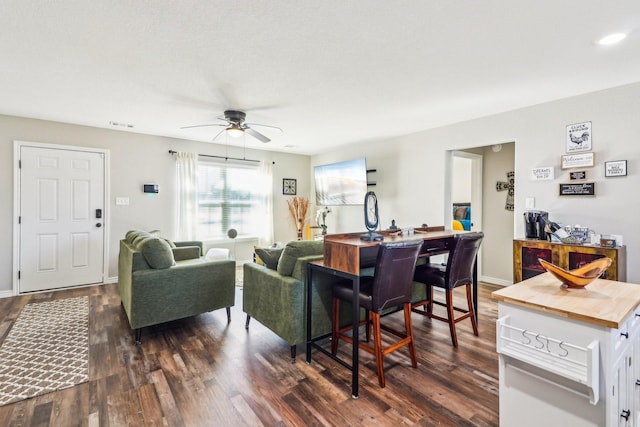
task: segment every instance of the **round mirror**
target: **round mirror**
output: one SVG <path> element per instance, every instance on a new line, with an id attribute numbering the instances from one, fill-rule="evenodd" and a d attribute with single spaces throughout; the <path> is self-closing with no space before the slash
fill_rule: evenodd
<path id="1" fill-rule="evenodd" d="M 227 234 L 229 238 L 234 239 L 237 237 L 237 233 L 238 234 L 236 229 L 231 228 L 231 229 L 228 230 Z"/>

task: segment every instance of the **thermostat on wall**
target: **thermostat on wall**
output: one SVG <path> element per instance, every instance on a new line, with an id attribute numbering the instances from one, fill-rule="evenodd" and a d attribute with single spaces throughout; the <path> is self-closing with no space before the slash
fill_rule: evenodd
<path id="1" fill-rule="evenodd" d="M 146 193 L 158 193 L 159 191 L 159 186 L 155 184 L 144 184 L 143 187 L 143 192 Z"/>

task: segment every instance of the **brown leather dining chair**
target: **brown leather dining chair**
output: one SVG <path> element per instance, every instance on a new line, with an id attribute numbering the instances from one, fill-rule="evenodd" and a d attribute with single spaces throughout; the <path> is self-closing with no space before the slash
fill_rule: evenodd
<path id="1" fill-rule="evenodd" d="M 412 304 L 412 311 L 434 319 L 440 320 L 448 323 L 454 348 L 458 346 L 456 330 L 456 323 L 470 317 L 474 335 L 478 335 L 477 321 L 473 304 L 471 289 L 473 278 L 473 270 L 477 254 L 484 235 L 480 232 L 455 235 L 452 242 L 446 266 L 439 264 L 427 264 L 416 267 L 414 281 L 419 283 L 418 286 L 426 286 L 426 299 Z M 460 286 L 466 286 L 467 308 L 455 307 L 453 303 L 453 290 Z M 433 286 L 445 289 L 445 302 L 435 300 L 433 296 Z M 447 318 L 433 314 L 433 303 L 447 308 Z M 455 311 L 465 313 L 455 318 Z M 424 309 L 419 309 L 420 305 Z"/>
<path id="2" fill-rule="evenodd" d="M 412 367 L 417 367 L 411 323 L 411 300 L 412 282 L 417 258 L 424 241 L 414 241 L 382 243 L 378 251 L 373 276 L 363 276 L 360 280 L 359 305 L 366 310 L 367 342 L 369 339 L 369 324 L 373 330 L 373 346 L 366 342 L 359 342 L 359 348 L 375 355 L 379 383 L 381 387 L 385 387 L 385 381 L 382 357 L 408 344 Z M 351 302 L 354 296 L 351 281 L 342 281 L 333 284 L 332 325 L 332 354 L 337 355 L 338 343 L 339 338 L 353 344 L 352 336 L 345 334 L 352 329 L 351 325 L 341 328 L 339 324 L 340 300 Z M 404 307 L 404 315 L 405 331 L 402 332 L 381 324 L 380 320 L 383 310 L 400 306 Z M 401 339 L 383 348 L 382 346 L 381 328 Z"/>

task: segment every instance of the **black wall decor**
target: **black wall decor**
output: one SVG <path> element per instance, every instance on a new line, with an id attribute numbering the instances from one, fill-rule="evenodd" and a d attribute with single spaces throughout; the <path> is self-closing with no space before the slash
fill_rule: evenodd
<path id="1" fill-rule="evenodd" d="M 587 183 L 565 184 L 559 184 L 559 196 L 595 196 L 595 182 L 585 182 Z"/>

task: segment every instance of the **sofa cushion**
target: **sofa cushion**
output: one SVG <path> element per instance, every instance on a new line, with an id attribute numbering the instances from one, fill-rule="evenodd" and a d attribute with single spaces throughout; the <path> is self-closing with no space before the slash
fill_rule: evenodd
<path id="1" fill-rule="evenodd" d="M 170 240 L 165 238 L 164 240 L 167 242 L 172 249 L 177 247 L 174 242 Z"/>
<path id="2" fill-rule="evenodd" d="M 271 248 L 260 248 L 256 247 L 255 252 L 257 256 L 264 264 L 268 269 L 276 270 L 278 265 L 279 260 L 284 249 L 282 248 L 273 249 Z"/>
<path id="3" fill-rule="evenodd" d="M 284 276 L 291 276 L 298 258 L 313 255 L 319 255 L 323 253 L 323 241 L 294 241 L 288 243 L 284 249 L 278 262 L 277 269 L 278 273 Z"/>
<path id="4" fill-rule="evenodd" d="M 168 243 L 164 239 L 156 238 L 150 238 L 143 241 L 140 249 L 145 259 L 150 266 L 155 269 L 164 269 L 175 265 L 175 262 L 172 249 Z"/>

